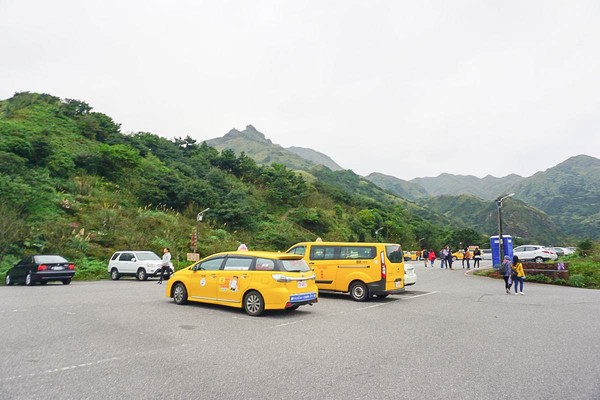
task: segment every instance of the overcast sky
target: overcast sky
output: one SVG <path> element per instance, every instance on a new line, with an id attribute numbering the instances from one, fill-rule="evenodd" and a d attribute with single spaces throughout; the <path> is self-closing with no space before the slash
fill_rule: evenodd
<path id="1" fill-rule="evenodd" d="M 482 177 L 489 174 L 499 177 L 514 173 L 527 177 L 581 153 L 600 158 L 600 1 L 326 1 L 197 1 L 128 1 L 0 0 L 0 98 L 5 99 L 22 90 L 81 100 L 120 123 L 124 132 L 148 131 L 171 139 L 188 135 L 199 141 L 222 136 L 233 128 L 242 130 L 250 123 L 277 144 L 312 148 L 328 155 L 341 166 L 362 175 L 379 172 L 405 179 L 451 173 Z"/>

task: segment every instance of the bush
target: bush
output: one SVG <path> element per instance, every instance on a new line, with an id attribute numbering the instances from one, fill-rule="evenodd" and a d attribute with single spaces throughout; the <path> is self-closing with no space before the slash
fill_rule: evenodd
<path id="1" fill-rule="evenodd" d="M 575 274 L 570 276 L 568 284 L 571 286 L 582 288 L 586 286 L 586 279 L 584 275 L 579 274 Z"/>
<path id="2" fill-rule="evenodd" d="M 75 263 L 76 267 L 76 272 L 73 280 L 93 280 L 108 279 L 109 275 L 107 271 L 107 264 L 103 261 L 93 260 L 86 258 L 77 260 Z"/>

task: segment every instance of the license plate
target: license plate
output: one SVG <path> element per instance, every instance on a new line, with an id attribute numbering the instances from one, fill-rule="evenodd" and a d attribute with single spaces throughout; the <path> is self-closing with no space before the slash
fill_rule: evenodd
<path id="1" fill-rule="evenodd" d="M 400 281 L 396 281 L 398 282 L 395 282 L 395 287 L 398 288 L 401 286 L 401 282 Z"/>
<path id="2" fill-rule="evenodd" d="M 298 281 L 298 288 L 306 288 L 307 286 L 307 281 Z"/>
<path id="3" fill-rule="evenodd" d="M 308 293 L 293 295 L 290 296 L 290 302 L 299 302 L 312 300 L 316 299 L 316 293 Z"/>
<path id="4" fill-rule="evenodd" d="M 53 270 L 63 270 L 63 267 L 57 266 L 50 268 Z"/>

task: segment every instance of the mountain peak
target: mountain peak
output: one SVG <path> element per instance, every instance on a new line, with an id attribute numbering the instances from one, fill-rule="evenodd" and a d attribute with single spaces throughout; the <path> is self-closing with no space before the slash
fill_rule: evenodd
<path id="1" fill-rule="evenodd" d="M 252 124 L 247 125 L 245 130 L 241 131 L 234 128 L 229 131 L 229 132 L 223 137 L 227 139 L 242 138 L 258 142 L 272 144 L 272 142 L 270 139 L 266 139 L 265 135 L 257 130 Z"/>

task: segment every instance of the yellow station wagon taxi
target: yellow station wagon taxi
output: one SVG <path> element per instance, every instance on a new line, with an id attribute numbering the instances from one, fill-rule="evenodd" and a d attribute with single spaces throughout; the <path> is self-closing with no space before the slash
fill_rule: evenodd
<path id="1" fill-rule="evenodd" d="M 279 309 L 297 309 L 300 305 L 312 304 L 318 302 L 318 289 L 315 282 L 315 274 L 300 255 L 258 251 L 233 251 L 214 254 L 199 261 L 187 268 L 178 271 L 167 281 L 166 296 L 173 298 L 175 303 L 182 305 L 189 301 L 223 305 L 231 307 L 243 308 L 248 315 L 255 316 L 262 314 L 264 310 Z"/>

